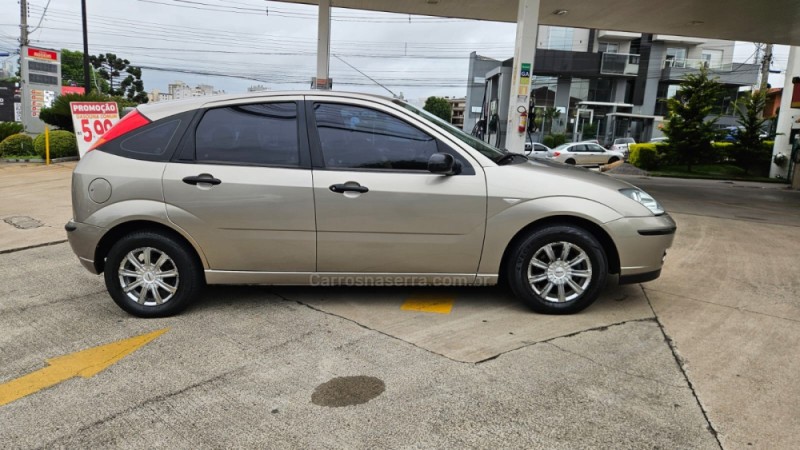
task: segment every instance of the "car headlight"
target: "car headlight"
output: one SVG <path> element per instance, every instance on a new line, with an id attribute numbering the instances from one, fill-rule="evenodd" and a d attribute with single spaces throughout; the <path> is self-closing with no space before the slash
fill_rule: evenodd
<path id="1" fill-rule="evenodd" d="M 661 215 L 665 213 L 665 211 L 661 205 L 651 196 L 645 192 L 637 188 L 626 188 L 618 190 L 620 193 L 633 200 L 638 202 L 650 210 L 655 215 Z"/>

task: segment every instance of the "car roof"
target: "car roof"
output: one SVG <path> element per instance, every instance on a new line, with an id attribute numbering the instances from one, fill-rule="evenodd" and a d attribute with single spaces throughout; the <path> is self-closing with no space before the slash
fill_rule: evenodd
<path id="1" fill-rule="evenodd" d="M 298 90 L 294 91 L 263 91 L 248 93 L 218 95 L 198 97 L 139 105 L 136 109 L 142 114 L 153 121 L 187 111 L 213 106 L 221 106 L 246 102 L 256 102 L 277 97 L 296 96 L 310 96 L 355 99 L 378 101 L 382 103 L 392 102 L 396 100 L 386 96 L 351 92 L 337 91 L 307 90 Z"/>

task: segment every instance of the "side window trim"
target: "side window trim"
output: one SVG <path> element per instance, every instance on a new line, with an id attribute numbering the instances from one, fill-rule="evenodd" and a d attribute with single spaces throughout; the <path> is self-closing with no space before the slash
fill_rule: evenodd
<path id="1" fill-rule="evenodd" d="M 304 100 L 286 99 L 274 99 L 276 100 L 259 101 L 241 104 L 221 105 L 199 109 L 191 124 L 183 134 L 178 151 L 175 152 L 172 162 L 188 164 L 197 164 L 220 165 L 265 167 L 296 169 L 311 169 L 311 158 L 308 134 L 302 130 L 308 128 Z M 211 110 L 236 106 L 258 105 L 271 103 L 295 103 L 297 110 L 297 130 L 299 157 L 299 164 L 295 165 L 266 164 L 256 163 L 244 163 L 209 161 L 198 161 L 196 155 L 196 136 L 197 128 L 205 115 Z"/>
<path id="2" fill-rule="evenodd" d="M 475 170 L 470 160 L 437 137 L 418 127 L 414 124 L 395 115 L 385 111 L 354 103 L 335 101 L 305 100 L 305 118 L 307 125 L 309 145 L 311 156 L 311 165 L 312 169 L 335 171 L 370 172 L 414 174 L 431 174 L 425 170 L 410 170 L 375 168 L 356 168 L 330 167 L 326 166 L 322 150 L 320 137 L 317 126 L 314 105 L 318 104 L 341 105 L 374 110 L 390 116 L 395 119 L 400 120 L 422 133 L 431 137 L 436 143 L 437 151 L 450 154 L 457 158 L 462 164 L 462 172 L 458 175 L 476 175 Z"/>

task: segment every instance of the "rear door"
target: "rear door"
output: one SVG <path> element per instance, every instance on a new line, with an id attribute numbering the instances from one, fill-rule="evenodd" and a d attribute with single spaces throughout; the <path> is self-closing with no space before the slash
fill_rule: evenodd
<path id="1" fill-rule="evenodd" d="M 320 272 L 429 274 L 442 273 L 475 275 L 483 246 L 486 216 L 486 186 L 484 174 L 477 163 L 437 138 L 428 130 L 389 107 L 366 101 L 309 97 L 307 107 L 312 153 L 315 157 L 314 180 L 318 237 L 318 268 Z M 426 169 L 430 155 L 438 152 L 451 153 L 463 166 L 461 174 L 449 176 L 431 173 Z M 351 189 L 343 192 L 336 186 Z"/>
<path id="2" fill-rule="evenodd" d="M 210 109 L 205 112 L 194 130 L 190 130 L 179 151 L 178 159 L 168 164 L 163 176 L 164 193 L 169 218 L 193 237 L 204 251 L 211 269 L 221 270 L 273 272 L 312 272 L 315 268 L 315 234 L 312 178 L 302 102 L 290 97 L 278 97 L 268 102 L 227 106 Z"/>
<path id="3" fill-rule="evenodd" d="M 588 157 L 591 164 L 605 164 L 608 162 L 609 156 L 605 149 L 601 146 L 597 144 L 586 144 L 587 151 L 586 153 Z"/>

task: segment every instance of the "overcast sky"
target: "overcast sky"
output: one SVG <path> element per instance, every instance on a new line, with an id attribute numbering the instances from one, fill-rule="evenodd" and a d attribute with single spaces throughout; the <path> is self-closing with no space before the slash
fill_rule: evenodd
<path id="1" fill-rule="evenodd" d="M 91 54 L 114 52 L 142 68 L 146 90 L 166 90 L 168 83 L 179 80 L 192 84 L 206 83 L 229 92 L 242 92 L 252 85 L 262 84 L 271 89 L 295 89 L 308 87 L 316 65 L 317 7 L 258 0 L 87 0 L 89 15 L 89 49 Z M 431 95 L 465 96 L 469 53 L 474 50 L 482 55 L 503 59 L 513 56 L 515 24 L 400 15 L 333 8 L 332 52 L 394 91 L 414 101 Z M 29 0 L 29 24 L 32 30 L 30 44 L 53 48 L 82 49 L 79 0 L 49 0 Z M 331 73 L 335 89 L 380 93 L 386 92 L 336 58 L 331 59 Z M 0 0 L 0 51 L 14 51 L 19 34 L 19 6 L 17 0 Z M 753 62 L 754 44 L 738 43 L 734 62 Z M 788 48 L 777 46 L 773 69 L 785 69 Z M 770 76 L 772 86 L 782 86 L 783 74 Z"/>

